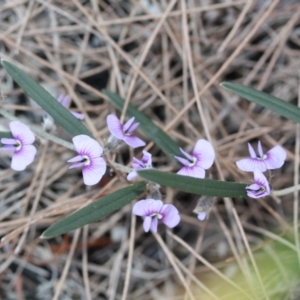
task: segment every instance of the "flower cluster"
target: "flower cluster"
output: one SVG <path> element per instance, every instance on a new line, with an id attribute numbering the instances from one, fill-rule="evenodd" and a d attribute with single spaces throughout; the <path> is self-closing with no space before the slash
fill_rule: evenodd
<path id="1" fill-rule="evenodd" d="M 254 183 L 246 187 L 248 197 L 259 198 L 266 196 L 270 194 L 270 188 L 269 183 L 263 172 L 270 170 L 276 169 L 282 167 L 286 158 L 286 152 L 282 147 L 278 145 L 274 147 L 268 151 L 264 154 L 260 141 L 259 140 L 257 149 L 258 155 L 255 151 L 252 146 L 248 143 L 248 147 L 250 155 L 250 158 L 243 159 L 236 162 L 237 167 L 242 170 L 248 172 L 254 172 Z"/>
<path id="2" fill-rule="evenodd" d="M 259 198 L 270 194 L 270 188 L 269 183 L 263 172 L 264 172 L 282 167 L 286 158 L 286 151 L 280 146 L 275 146 L 264 154 L 260 141 L 258 143 L 257 155 L 252 146 L 248 144 L 250 158 L 242 159 L 236 162 L 237 167 L 242 170 L 248 172 L 253 172 L 254 176 L 254 183 L 246 187 L 247 195 L 253 198 Z M 96 140 L 89 136 L 85 135 L 77 135 L 72 139 L 77 155 L 67 161 L 71 164 L 69 169 L 77 168 L 81 168 L 84 184 L 90 186 L 99 183 L 107 169 L 105 157 L 103 157 L 104 150 Z M 157 233 L 158 223 L 160 221 L 171 229 L 180 223 L 180 217 L 178 209 L 173 204 L 164 204 L 159 190 L 160 186 L 156 184 L 150 183 L 150 193 L 147 198 L 139 201 L 133 207 L 133 214 L 144 217 L 143 225 L 145 232 L 152 231 Z M 14 121 L 9 124 L 11 133 L 11 137 L 1 138 L 2 149 L 12 152 L 11 168 L 18 171 L 24 170 L 28 165 L 32 163 L 37 151 L 33 144 L 35 140 L 34 135 L 27 126 L 18 121 Z M 191 155 L 179 147 L 182 156 L 175 156 L 175 159 L 179 161 L 182 165 L 177 174 L 199 178 L 205 178 L 205 172 L 213 165 L 215 157 L 215 152 L 211 143 L 203 139 L 199 139 L 196 143 Z M 105 149 L 109 149 L 105 153 L 116 150 L 123 142 L 134 148 L 144 146 L 145 142 L 136 136 L 133 132 L 138 128 L 139 123 L 134 122 L 135 118 L 131 118 L 123 125 L 115 115 L 108 115 L 107 120 L 108 128 L 111 134 Z M 152 155 L 144 149 L 142 158 L 140 159 L 133 157 L 132 167 L 133 169 L 127 176 L 128 181 L 132 181 L 138 177 L 137 170 L 152 168 Z M 207 218 L 214 201 L 213 197 L 202 196 L 198 201 L 197 205 L 194 211 L 201 221 Z M 56 100 L 67 108 L 70 100 L 69 96 L 60 95 Z M 83 120 L 83 115 L 72 112 L 79 119 Z"/>
<path id="3" fill-rule="evenodd" d="M 137 201 L 133 208 L 133 214 L 144 217 L 144 221 L 143 226 L 146 233 L 151 229 L 153 232 L 157 232 L 158 221 L 160 221 L 170 228 L 172 228 L 178 225 L 180 221 L 179 213 L 176 207 L 170 204 L 164 204 L 160 199 L 156 200 L 152 199 L 151 194 L 149 199 Z M 211 167 L 215 158 L 215 153 L 211 144 L 207 140 L 201 139 L 197 141 L 191 155 L 180 148 L 181 152 L 185 158 L 177 156 L 174 157 L 184 166 L 177 172 L 177 174 L 199 178 L 205 178 L 205 171 Z M 143 151 L 143 157 L 141 161 L 133 157 L 132 167 L 136 170 L 152 168 L 152 155 L 146 151 Z M 207 208 L 206 211 L 200 211 L 196 212 L 200 221 L 205 219 L 210 208 Z M 128 174 L 127 179 L 131 180 L 137 177 L 137 172 L 133 171 Z"/>

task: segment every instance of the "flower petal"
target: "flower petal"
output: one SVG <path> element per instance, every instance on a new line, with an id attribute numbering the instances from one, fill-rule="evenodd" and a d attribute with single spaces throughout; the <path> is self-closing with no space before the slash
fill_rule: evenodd
<path id="1" fill-rule="evenodd" d="M 24 145 L 19 151 L 15 151 L 12 157 L 11 166 L 11 168 L 17 171 L 21 171 L 25 169 L 28 165 L 32 163 L 36 154 L 37 150 L 36 149 L 33 145 Z"/>
<path id="2" fill-rule="evenodd" d="M 260 158 L 263 158 L 264 155 L 261 143 L 262 142 L 258 141 L 258 149 L 257 147 L 258 153 Z"/>
<path id="3" fill-rule="evenodd" d="M 137 129 L 140 124 L 141 123 L 133 123 L 128 130 L 127 133 L 131 134 Z"/>
<path id="4" fill-rule="evenodd" d="M 123 138 L 124 142 L 133 148 L 141 147 L 146 145 L 146 143 L 142 140 L 139 138 L 135 136 L 126 136 L 126 134 Z"/>
<path id="5" fill-rule="evenodd" d="M 80 120 L 83 120 L 84 119 L 84 115 L 80 113 L 76 112 L 70 111 L 74 117 L 75 117 Z"/>
<path id="6" fill-rule="evenodd" d="M 162 209 L 163 218 L 161 220 L 164 224 L 170 228 L 172 228 L 178 225 L 180 221 L 180 217 L 178 209 L 173 205 L 171 204 L 165 204 Z"/>
<path id="7" fill-rule="evenodd" d="M 155 233 L 157 233 L 158 221 L 159 220 L 155 217 L 153 217 L 151 221 L 151 227 L 150 225 L 151 230 Z"/>
<path id="8" fill-rule="evenodd" d="M 114 115 L 111 114 L 107 116 L 107 122 L 108 128 L 111 134 L 117 138 L 121 140 L 123 139 L 124 135 L 123 126 L 120 122 L 118 118 Z"/>
<path id="9" fill-rule="evenodd" d="M 207 212 L 202 212 L 198 213 L 198 216 L 197 216 L 200 221 L 206 220 L 205 219 L 207 214 L 205 213 Z"/>
<path id="10" fill-rule="evenodd" d="M 193 157 L 188 153 L 181 148 L 179 148 L 179 149 L 184 156 L 186 156 L 187 159 L 191 161 L 193 161 Z"/>
<path id="11" fill-rule="evenodd" d="M 101 157 L 96 157 L 98 158 L 94 158 L 89 166 L 84 166 L 82 170 L 84 184 L 89 186 L 97 184 L 101 179 L 106 171 L 106 164 L 103 158 Z"/>
<path id="12" fill-rule="evenodd" d="M 160 213 L 161 210 L 163 206 L 163 202 L 160 200 L 148 199 L 144 199 L 146 200 L 141 200 L 134 204 L 132 213 L 139 216 L 150 216 L 153 214 Z"/>
<path id="13" fill-rule="evenodd" d="M 186 159 L 178 156 L 174 156 L 174 158 L 178 160 L 179 162 L 185 166 L 187 166 L 191 163 Z"/>
<path id="14" fill-rule="evenodd" d="M 133 207 L 132 213 L 138 216 L 144 216 L 148 215 L 146 213 L 148 207 L 147 204 L 147 200 L 141 200 L 137 202 L 136 202 Z"/>
<path id="15" fill-rule="evenodd" d="M 286 158 L 286 152 L 281 146 L 277 145 L 271 149 L 266 153 L 266 159 L 264 160 L 266 165 L 268 169 L 276 169 L 282 167 Z"/>
<path id="16" fill-rule="evenodd" d="M 254 172 L 255 169 L 257 169 L 261 171 L 261 172 L 265 172 L 267 169 L 267 167 L 265 161 L 261 159 L 255 158 L 245 158 L 247 159 L 243 159 L 236 162 L 237 167 L 241 170 L 248 172 Z"/>
<path id="17" fill-rule="evenodd" d="M 250 155 L 251 158 L 256 158 L 257 156 L 253 148 L 249 142 L 248 144 L 248 148 Z"/>
<path id="18" fill-rule="evenodd" d="M 103 152 L 103 149 L 97 141 L 90 137 L 86 135 L 79 135 L 72 138 L 73 142 L 73 143 L 77 152 L 81 155 L 86 155 L 90 157 L 88 158 L 93 158 L 101 156 Z"/>
<path id="19" fill-rule="evenodd" d="M 267 179 L 261 171 L 257 170 L 255 170 L 254 173 L 254 177 L 255 183 L 251 185 L 246 187 L 247 195 L 252 198 L 260 198 L 266 196 L 270 194 L 270 189 L 269 184 Z"/>
<path id="20" fill-rule="evenodd" d="M 149 216 L 145 217 L 143 224 L 143 228 L 145 232 L 149 232 L 151 226 L 152 220 L 153 219 Z"/>
<path id="21" fill-rule="evenodd" d="M 194 155 L 197 159 L 197 165 L 201 166 L 203 169 L 207 169 L 211 167 L 214 161 L 215 157 L 215 152 L 211 143 L 206 140 L 202 139 L 198 140 L 194 148 L 193 153 L 193 157 Z"/>
<path id="22" fill-rule="evenodd" d="M 66 108 L 67 108 L 69 104 L 71 99 L 69 95 L 62 95 L 63 97 L 62 96 L 61 101 L 58 101 Z"/>
<path id="23" fill-rule="evenodd" d="M 135 117 L 130 118 L 124 125 L 123 128 L 123 132 L 126 133 L 128 132 L 133 123 L 135 119 Z"/>
<path id="24" fill-rule="evenodd" d="M 152 168 L 152 154 L 148 152 L 145 150 L 143 150 L 143 153 L 142 162 L 147 165 L 151 168 Z"/>
<path id="25" fill-rule="evenodd" d="M 177 172 L 177 174 L 187 176 L 198 178 L 204 178 L 205 176 L 205 170 L 203 168 L 196 166 L 191 167 L 187 166 L 186 166 L 182 168 Z"/>
<path id="26" fill-rule="evenodd" d="M 76 162 L 80 162 L 84 159 L 81 155 L 77 155 L 79 156 L 76 156 L 68 160 L 67 162 L 72 163 Z"/>
<path id="27" fill-rule="evenodd" d="M 261 186 L 267 187 L 265 188 L 269 190 L 269 184 L 267 179 L 263 173 L 259 170 L 255 169 L 257 170 L 254 170 L 254 179 L 255 183 Z"/>
<path id="28" fill-rule="evenodd" d="M 59 103 L 62 103 L 64 96 L 64 94 L 60 94 L 56 99 Z"/>
<path id="29" fill-rule="evenodd" d="M 138 173 L 134 171 L 130 172 L 127 176 L 127 180 L 130 181 L 134 180 L 138 175 Z"/>
<path id="30" fill-rule="evenodd" d="M 9 125 L 11 132 L 14 138 L 19 140 L 22 144 L 23 145 L 28 145 L 32 144 L 35 140 L 35 136 L 34 135 L 29 128 L 29 127 L 22 123 L 18 121 L 11 121 Z"/>
<path id="31" fill-rule="evenodd" d="M 1 142 L 2 144 L 11 145 L 16 145 L 17 143 L 16 139 L 12 138 L 1 138 Z"/>

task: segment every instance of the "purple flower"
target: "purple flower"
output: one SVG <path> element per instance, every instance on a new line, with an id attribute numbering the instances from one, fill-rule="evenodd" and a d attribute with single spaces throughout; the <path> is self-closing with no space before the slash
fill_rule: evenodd
<path id="1" fill-rule="evenodd" d="M 251 157 L 249 158 L 243 159 L 236 162 L 238 168 L 244 171 L 248 172 L 252 172 L 256 169 L 261 170 L 259 171 L 264 172 L 269 169 L 270 170 L 279 168 L 283 165 L 286 158 L 286 152 L 282 147 L 278 145 L 274 147 L 264 154 L 262 148 L 260 141 L 259 140 L 257 149 L 259 155 L 256 154 L 252 146 L 248 142 L 248 146 L 249 152 Z"/>
<path id="2" fill-rule="evenodd" d="M 197 141 L 197 142 L 192 152 L 192 156 L 180 148 L 180 150 L 186 158 L 176 156 L 174 157 L 185 166 L 179 170 L 177 174 L 189 176 L 199 178 L 205 178 L 205 170 L 211 167 L 214 161 L 215 157 L 215 153 L 213 147 L 207 140 L 201 139 Z"/>
<path id="3" fill-rule="evenodd" d="M 152 167 L 152 155 L 148 152 L 144 150 L 143 151 L 143 155 L 142 160 L 136 159 L 138 158 L 133 157 L 133 160 L 132 167 L 137 170 L 144 169 L 151 169 Z M 133 171 L 129 173 L 127 177 L 127 180 L 131 181 L 138 176 L 137 172 L 135 171 Z"/>
<path id="4" fill-rule="evenodd" d="M 252 198 L 260 198 L 266 196 L 270 194 L 270 189 L 269 184 L 267 179 L 264 175 L 260 170 L 256 169 L 255 171 L 254 169 L 254 181 L 255 183 L 250 185 L 246 187 L 247 195 Z"/>
<path id="5" fill-rule="evenodd" d="M 134 123 L 134 121 L 135 117 L 130 118 L 124 125 L 122 125 L 118 118 L 114 115 L 113 116 L 112 114 L 107 116 L 107 122 L 110 133 L 115 137 L 120 140 L 123 140 L 125 143 L 134 148 L 140 147 L 145 145 L 145 142 L 139 138 L 134 135 L 133 134 L 134 130 L 136 130 L 139 125 L 139 123 Z"/>
<path id="6" fill-rule="evenodd" d="M 163 204 L 162 200 L 147 199 L 145 200 L 141 200 L 136 203 L 133 207 L 133 214 L 144 217 L 143 227 L 145 232 L 147 232 L 151 229 L 155 233 L 157 232 L 158 220 L 159 220 L 163 223 L 170 228 L 172 228 L 178 225 L 180 221 L 180 217 L 179 212 L 175 206 L 170 204 Z"/>
<path id="7" fill-rule="evenodd" d="M 33 162 L 37 149 L 32 145 L 35 140 L 35 136 L 27 126 L 18 121 L 12 121 L 9 125 L 13 138 L 1 138 L 1 142 L 4 146 L 1 148 L 5 150 L 13 151 L 13 154 L 11 164 L 11 168 L 17 171 L 23 171 L 27 166 Z"/>
<path id="8" fill-rule="evenodd" d="M 204 196 L 204 195 L 199 198 L 196 206 L 193 212 L 197 214 L 198 219 L 201 221 L 205 220 L 209 215 L 211 209 L 214 203 L 214 199 L 216 198 L 209 196 Z"/>
<path id="9" fill-rule="evenodd" d="M 207 213 L 205 212 L 200 212 L 200 214 L 199 212 L 197 216 L 200 221 L 206 220 L 205 219 L 207 215 Z"/>
<path id="10" fill-rule="evenodd" d="M 70 102 L 70 100 L 71 100 L 69 95 L 65 95 L 61 94 L 57 97 L 57 101 L 63 105 L 64 107 L 68 108 L 68 106 Z M 83 114 L 71 111 L 70 111 L 77 119 L 82 120 L 84 119 L 84 115 Z"/>
<path id="11" fill-rule="evenodd" d="M 94 185 L 98 183 L 101 179 L 106 170 L 106 164 L 104 160 L 101 156 L 103 152 L 102 148 L 97 141 L 86 135 L 79 135 L 72 138 L 75 148 L 79 155 L 67 161 L 74 164 L 70 166 L 70 169 L 80 167 L 82 168 L 83 180 L 85 185 Z"/>

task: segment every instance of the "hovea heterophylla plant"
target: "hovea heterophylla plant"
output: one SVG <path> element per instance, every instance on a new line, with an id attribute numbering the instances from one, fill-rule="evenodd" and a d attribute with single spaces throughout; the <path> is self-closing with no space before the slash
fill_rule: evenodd
<path id="1" fill-rule="evenodd" d="M 150 141 L 154 141 L 169 158 L 174 159 L 181 163 L 178 174 L 168 173 L 152 169 L 152 160 L 150 152 L 144 152 L 144 157 L 140 160 L 135 157 L 132 164 L 133 170 L 118 165 L 118 170 L 125 170 L 128 174 L 128 180 L 146 180 L 143 182 L 132 184 L 96 201 L 54 224 L 44 232 L 43 237 L 48 238 L 56 236 L 98 220 L 121 208 L 132 201 L 145 192 L 147 193 L 147 199 L 141 200 L 135 204 L 133 213 L 140 216 L 144 217 L 144 229 L 156 231 L 159 221 L 172 229 L 180 220 L 180 212 L 174 207 L 163 203 L 159 190 L 160 186 L 167 186 L 185 192 L 214 197 L 244 197 L 249 196 L 255 198 L 266 196 L 270 194 L 268 180 L 262 172 L 283 166 L 286 155 L 284 149 L 278 145 L 264 154 L 260 144 L 257 155 L 250 147 L 250 158 L 237 162 L 237 166 L 244 171 L 251 171 L 254 175 L 254 183 L 250 185 L 239 183 L 206 179 L 206 172 L 214 163 L 216 149 L 205 139 L 198 138 L 191 154 L 180 148 L 175 141 L 150 119 L 130 103 L 126 111 L 129 120 L 122 124 L 116 115 L 107 116 L 107 124 L 111 135 L 108 139 L 107 145 L 103 147 L 94 139 L 88 128 L 73 115 L 64 105 L 64 96 L 54 97 L 25 73 L 13 64 L 3 59 L 2 65 L 23 90 L 30 97 L 63 128 L 71 135 L 74 146 L 71 146 L 78 154 L 67 162 L 71 163 L 70 168 L 81 168 L 85 185 L 95 185 L 100 181 L 105 172 L 108 165 L 113 166 L 109 161 L 109 153 L 116 151 L 125 144 L 134 148 L 141 147 L 147 144 L 139 138 L 136 129 L 140 129 Z M 292 120 L 299 122 L 300 110 L 285 101 L 249 88 L 230 83 L 222 83 L 224 87 L 251 101 L 261 104 Z M 22 144 L 14 134 L 14 129 L 9 132 L 0 132 L 1 146 L 9 148 L 14 151 L 13 158 L 18 154 L 17 150 L 30 146 L 27 142 Z M 105 89 L 104 93 L 114 106 L 122 111 L 125 101 L 120 96 Z M 205 220 L 206 212 L 205 216 L 200 214 L 199 220 Z M 20 170 L 27 166 L 27 160 Z"/>

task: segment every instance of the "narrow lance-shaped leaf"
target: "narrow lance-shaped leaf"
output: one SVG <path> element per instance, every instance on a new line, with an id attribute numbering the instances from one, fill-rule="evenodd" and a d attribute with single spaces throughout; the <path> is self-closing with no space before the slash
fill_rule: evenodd
<path id="1" fill-rule="evenodd" d="M 2 65 L 13 79 L 24 91 L 27 95 L 31 98 L 44 110 L 61 126 L 70 134 L 74 136 L 82 134 L 92 137 L 92 135 L 86 127 L 77 119 L 62 105 L 50 94 L 41 86 L 37 83 L 28 75 L 21 70 L 16 66 L 8 61 L 2 60 Z"/>
<path id="2" fill-rule="evenodd" d="M 298 123 L 300 123 L 300 108 L 290 103 L 285 101 L 263 92 L 256 90 L 255 89 L 238 84 L 229 82 L 222 82 L 221 86 L 230 91 L 250 101 L 261 105 L 285 117 Z"/>
<path id="3" fill-rule="evenodd" d="M 143 181 L 129 186 L 125 188 L 121 189 L 116 192 L 102 198 L 96 201 L 77 211 L 65 218 L 59 221 L 51 226 L 42 234 L 41 238 L 52 238 L 60 235 L 72 230 L 74 230 L 88 224 L 96 221 L 112 213 L 121 208 L 135 199 L 146 190 L 146 185 Z"/>
<path id="4" fill-rule="evenodd" d="M 134 116 L 136 121 L 140 123 L 139 127 L 144 133 L 146 135 L 160 147 L 164 153 L 172 157 L 172 159 L 174 155 L 179 156 L 183 156 L 179 149 L 179 147 L 174 140 L 169 137 L 166 133 L 157 126 L 147 117 L 141 112 L 136 109 L 133 105 L 129 104 L 126 113 L 130 117 Z M 108 90 L 103 90 L 103 92 L 120 111 L 124 107 L 125 100 L 118 95 Z"/>
<path id="5" fill-rule="evenodd" d="M 155 170 L 142 170 L 138 172 L 139 176 L 153 182 L 157 183 L 161 185 L 170 187 L 184 192 L 197 194 L 202 195 L 220 197 L 247 197 L 245 186 L 247 185 L 238 183 L 222 181 L 207 179 L 201 179 L 169 173 L 164 172 Z"/>
<path id="6" fill-rule="evenodd" d="M 0 147 L 4 146 L 3 145 L 1 142 L 1 138 L 13 138 L 12 134 L 10 133 L 12 132 L 0 132 Z"/>

